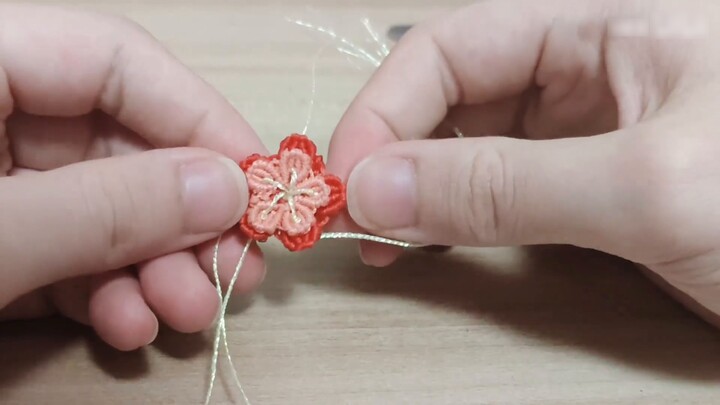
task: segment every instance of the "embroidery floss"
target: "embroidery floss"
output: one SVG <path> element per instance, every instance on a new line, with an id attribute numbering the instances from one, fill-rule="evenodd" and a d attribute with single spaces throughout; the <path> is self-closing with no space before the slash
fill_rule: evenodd
<path id="1" fill-rule="evenodd" d="M 380 36 L 377 33 L 371 26 L 369 20 L 366 18 L 362 20 L 362 24 L 372 39 L 379 47 L 373 54 L 369 51 L 357 45 L 348 39 L 339 35 L 331 29 L 321 26 L 313 24 L 304 20 L 287 18 L 286 20 L 299 26 L 319 33 L 327 37 L 333 42 L 335 42 L 337 51 L 348 56 L 364 61 L 368 62 L 375 67 L 379 67 L 383 60 L 389 53 L 389 49 L 385 43 L 380 40 Z"/>
<path id="2" fill-rule="evenodd" d="M 216 325 L 210 375 L 210 379 L 205 400 L 205 405 L 209 404 L 216 379 L 220 340 L 222 339 L 227 358 L 233 377 L 235 383 L 241 393 L 246 404 L 250 405 L 250 402 L 239 380 L 236 369 L 233 362 L 227 339 L 227 335 L 225 323 L 225 315 L 231 294 L 245 260 L 247 254 L 253 243 L 247 242 L 239 259 L 225 295 L 223 296 L 219 275 L 219 268 L 218 264 L 219 248 L 222 237 L 221 235 L 217 240 L 214 247 L 212 267 L 217 294 L 220 302 L 219 314 Z"/>
<path id="3" fill-rule="evenodd" d="M 315 56 L 313 60 L 311 72 L 311 90 L 309 103 L 306 121 L 303 129 L 302 134 L 307 134 L 311 121 L 313 114 L 315 100 L 316 86 L 316 77 L 317 79 L 316 71 L 319 59 L 322 54 L 326 48 L 326 46 L 322 46 L 318 51 Z"/>
<path id="4" fill-rule="evenodd" d="M 391 239 L 368 234 L 345 232 L 336 232 L 334 233 L 325 233 L 321 235 L 320 239 L 334 239 L 357 240 L 361 240 L 385 244 L 405 248 L 417 248 L 427 246 L 422 244 L 415 244 L 408 242 Z"/>
<path id="5" fill-rule="evenodd" d="M 378 33 L 372 26 L 368 17 L 360 20 L 366 32 L 376 47 L 375 49 L 366 49 L 354 43 L 347 38 L 337 34 L 334 30 L 299 19 L 286 18 L 287 21 L 301 27 L 323 35 L 335 45 L 335 49 L 339 52 L 357 60 L 367 63 L 376 69 L 380 66 L 382 62 L 390 53 L 390 49 Z M 307 123 L 303 132 L 307 131 L 315 97 L 315 90 L 317 59 L 325 47 L 323 47 L 317 54 L 312 66 L 312 91 Z M 389 30 L 388 35 L 393 41 L 399 41 L 413 26 L 394 26 Z M 449 123 L 446 118 L 442 124 L 449 125 L 451 134 L 459 138 L 464 138 L 465 136 L 461 130 L 456 126 Z"/>

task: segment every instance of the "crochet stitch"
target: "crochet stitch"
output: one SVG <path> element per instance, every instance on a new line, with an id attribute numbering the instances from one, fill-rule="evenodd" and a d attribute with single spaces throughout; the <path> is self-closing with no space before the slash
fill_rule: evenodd
<path id="1" fill-rule="evenodd" d="M 289 251 L 299 251 L 312 247 L 321 237 L 323 228 L 335 214 L 344 209 L 346 202 L 345 186 L 339 178 L 325 173 L 325 166 L 322 156 L 318 156 L 315 144 L 304 135 L 294 134 L 285 139 L 281 144 L 278 153 L 267 157 L 256 154 L 239 163 L 246 175 L 250 192 L 249 206 L 240 223 L 241 230 L 250 238 L 263 243 L 273 234 Z"/>

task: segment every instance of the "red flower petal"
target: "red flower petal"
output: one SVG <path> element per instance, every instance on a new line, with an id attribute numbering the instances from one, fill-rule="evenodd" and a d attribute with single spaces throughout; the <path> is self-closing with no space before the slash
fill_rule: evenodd
<path id="1" fill-rule="evenodd" d="M 346 204 L 346 193 L 344 184 L 338 177 L 331 175 L 325 175 L 325 164 L 322 156 L 318 156 L 316 145 L 304 135 L 294 134 L 284 140 L 280 146 L 280 151 L 298 149 L 312 158 L 312 170 L 315 175 L 323 176 L 323 179 L 330 189 L 330 196 L 329 203 L 325 206 L 319 207 L 315 213 L 315 223 L 307 233 L 290 237 L 286 231 L 278 230 L 274 236 L 280 240 L 287 249 L 294 252 L 312 247 L 320 238 L 322 234 L 322 229 L 329 221 L 331 217 L 343 209 Z M 251 239 L 264 243 L 271 235 L 258 231 L 251 226 L 246 213 L 241 220 L 240 225 L 241 230 Z M 266 157 L 255 154 L 240 163 L 240 167 L 246 172 L 253 163 L 259 160 L 270 160 L 279 159 L 280 153 Z"/>
<path id="2" fill-rule="evenodd" d="M 253 240 L 260 242 L 266 242 L 270 235 L 260 232 L 259 232 L 253 227 L 249 224 L 247 215 L 243 215 L 240 223 L 240 227 L 247 237 Z"/>
<path id="3" fill-rule="evenodd" d="M 290 236 L 285 232 L 281 231 L 276 232 L 276 236 L 289 251 L 296 252 L 310 248 L 320 239 L 322 232 L 322 227 L 317 224 L 312 227 L 308 233 L 302 235 Z"/>
<path id="4" fill-rule="evenodd" d="M 293 134 L 281 142 L 279 150 L 281 152 L 287 150 L 298 149 L 302 151 L 309 156 L 314 159 L 317 153 L 317 149 L 314 143 L 306 136 L 298 134 Z"/>
<path id="5" fill-rule="evenodd" d="M 318 215 L 331 216 L 336 214 L 346 207 L 346 191 L 345 186 L 341 180 L 337 176 L 331 175 L 325 175 L 324 178 L 325 183 L 330 187 L 330 200 L 327 205 L 318 209 Z"/>
<path id="6" fill-rule="evenodd" d="M 325 164 L 322 156 L 315 156 L 313 159 L 312 168 L 314 172 L 315 173 L 321 175 L 325 173 Z"/>
<path id="7" fill-rule="evenodd" d="M 241 162 L 239 164 L 242 170 L 245 172 L 250 168 L 255 161 L 260 160 L 272 160 L 275 156 L 265 157 L 258 154 L 253 154 Z"/>
<path id="8" fill-rule="evenodd" d="M 315 216 L 317 226 L 322 227 L 328 224 L 331 218 L 346 207 L 346 196 L 345 187 L 341 180 L 338 177 L 330 175 L 325 175 L 325 181 L 331 190 L 329 204 L 318 209 Z"/>

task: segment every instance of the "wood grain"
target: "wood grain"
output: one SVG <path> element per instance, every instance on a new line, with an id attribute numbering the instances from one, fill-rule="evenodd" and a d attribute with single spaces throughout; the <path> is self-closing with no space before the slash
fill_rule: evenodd
<path id="1" fill-rule="evenodd" d="M 455 249 L 443 254 L 412 253 L 390 269 L 366 269 L 357 260 L 353 243 L 327 241 L 311 252 L 291 255 L 272 245 L 266 247 L 270 271 L 264 287 L 253 297 L 236 304 L 228 324 L 234 360 L 251 401 L 256 404 L 705 404 L 720 403 L 720 340 L 714 331 L 656 289 L 628 263 L 594 252 L 562 247 L 527 249 Z M 349 36 L 362 34 L 350 23 L 366 15 L 383 33 L 393 24 L 413 23 L 463 2 L 434 0 L 274 1 L 251 0 L 173 1 L 58 1 L 33 2 L 70 5 L 124 14 L 141 23 L 186 63 L 226 95 L 271 146 L 304 125 L 309 104 L 312 60 L 323 44 L 287 22 L 284 17 L 310 18 L 344 28 Z M 87 329 L 62 320 L 0 324 L 0 402 L 11 404 L 201 404 L 206 384 L 210 354 L 210 335 L 182 335 L 163 330 L 154 346 L 135 353 L 118 353 L 101 344 Z M 330 49 L 318 58 L 315 110 L 309 131 L 324 149 L 335 123 L 373 68 L 353 65 Z M 240 398 L 230 384 L 219 384 L 213 403 L 226 403 Z M 221 381 L 230 382 L 226 367 L 221 369 Z"/>

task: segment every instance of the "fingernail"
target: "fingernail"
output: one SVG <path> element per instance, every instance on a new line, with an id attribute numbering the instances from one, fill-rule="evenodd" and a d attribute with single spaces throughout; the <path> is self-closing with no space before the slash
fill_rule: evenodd
<path id="1" fill-rule="evenodd" d="M 238 221 L 247 207 L 247 196 L 248 192 L 246 178 L 238 164 L 227 158 L 208 158 L 183 164 L 180 170 L 183 192 L 183 200 L 185 211 L 185 221 L 188 231 L 198 233 L 222 231 Z"/>
<path id="2" fill-rule="evenodd" d="M 158 323 L 156 320 L 154 333 L 152 337 L 147 344 L 148 345 L 152 344 L 157 338 L 157 337 L 159 333 L 159 321 Z"/>
<path id="3" fill-rule="evenodd" d="M 389 230 L 409 227 L 416 224 L 416 199 L 417 191 L 415 167 L 411 160 L 392 157 L 380 157 L 369 159 L 359 164 L 350 177 L 348 184 L 348 209 L 355 222 L 362 227 L 371 230 Z"/>

